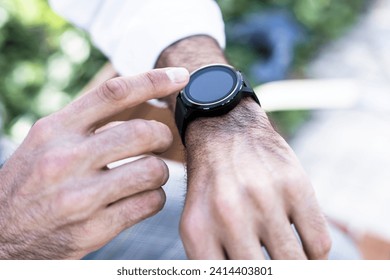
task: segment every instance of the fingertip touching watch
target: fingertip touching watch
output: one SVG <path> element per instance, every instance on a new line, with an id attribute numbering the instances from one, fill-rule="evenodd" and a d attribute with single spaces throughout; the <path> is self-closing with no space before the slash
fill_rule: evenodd
<path id="1" fill-rule="evenodd" d="M 240 101 L 243 97 L 247 96 L 252 97 L 260 106 L 260 103 L 254 91 L 242 73 L 230 66 L 222 64 L 211 64 L 198 69 L 191 74 L 189 82 L 185 88 L 181 91 L 177 97 L 175 116 L 175 120 L 183 143 L 185 146 L 185 134 L 188 124 L 193 120 L 199 117 L 208 117 L 219 116 L 227 113 L 233 109 Z"/>

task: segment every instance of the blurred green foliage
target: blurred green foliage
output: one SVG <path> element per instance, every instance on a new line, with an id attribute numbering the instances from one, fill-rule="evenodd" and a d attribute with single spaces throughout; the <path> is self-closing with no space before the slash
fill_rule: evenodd
<path id="1" fill-rule="evenodd" d="M 70 101 L 96 73 L 106 60 L 104 56 L 91 46 L 87 36 L 81 31 L 72 27 L 50 10 L 46 0 L 0 0 L 0 101 L 2 108 L 5 131 L 11 134 L 17 139 L 19 131 L 33 123 L 36 119 L 48 114 L 62 107 Z M 363 7 L 363 0 L 298 0 L 294 1 L 286 0 L 239 0 L 220 0 L 220 4 L 226 21 L 236 20 L 248 13 L 260 12 L 272 7 L 281 8 L 292 11 L 296 18 L 308 32 L 308 40 L 297 49 L 294 76 L 301 76 L 305 66 L 319 48 L 325 43 L 343 33 L 347 27 L 351 25 Z M 231 61 L 245 71 L 258 56 L 257 52 L 238 45 L 232 44 L 227 47 L 227 54 Z M 306 113 L 274 113 L 276 123 L 282 127 L 284 132 L 288 134 L 295 130 L 298 123 L 305 119 Z"/>
<path id="2" fill-rule="evenodd" d="M 99 70 L 106 60 L 102 54 L 92 47 L 87 36 L 81 31 L 76 29 L 52 12 L 45 0 L 0 0 L 0 102 L 2 106 L 3 119 L 5 131 L 13 135 L 17 140 L 21 140 L 26 129 L 39 118 L 55 111 L 67 104 Z"/>
<path id="3" fill-rule="evenodd" d="M 303 78 L 307 65 L 314 57 L 324 44 L 344 34 L 349 27 L 354 23 L 365 7 L 366 1 L 362 0 L 272 0 L 265 0 L 261 1 L 251 0 L 220 0 L 218 2 L 223 11 L 225 21 L 228 22 L 236 21 L 248 14 L 259 13 L 272 9 L 283 9 L 291 12 L 299 24 L 304 28 L 307 35 L 306 40 L 299 45 L 295 51 L 294 63 L 292 72 L 290 76 L 296 78 Z M 279 131 L 286 137 L 290 137 L 311 114 L 306 111 L 291 111 L 287 112 L 275 112 L 268 114 Z M 253 61 L 265 59 L 257 51 L 245 45 L 237 44 L 234 42 L 229 42 L 226 52 L 228 58 L 235 66 L 247 73 Z"/>

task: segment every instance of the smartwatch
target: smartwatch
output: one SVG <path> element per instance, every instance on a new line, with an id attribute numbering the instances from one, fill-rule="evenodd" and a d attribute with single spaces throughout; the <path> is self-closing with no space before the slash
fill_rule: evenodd
<path id="1" fill-rule="evenodd" d="M 243 97 L 248 96 L 254 99 L 260 106 L 260 103 L 255 93 L 241 72 L 228 65 L 217 64 L 208 65 L 197 70 L 192 73 L 188 84 L 179 94 L 177 98 L 175 114 L 175 120 L 184 146 L 185 144 L 185 134 L 188 124 L 193 120 L 199 117 L 208 117 L 219 116 L 227 113 L 237 105 Z"/>

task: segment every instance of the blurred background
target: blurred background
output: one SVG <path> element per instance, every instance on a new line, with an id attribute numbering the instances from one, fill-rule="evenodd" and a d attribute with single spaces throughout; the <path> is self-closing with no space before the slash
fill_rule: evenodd
<path id="1" fill-rule="evenodd" d="M 18 141 L 22 140 L 26 131 L 36 119 L 59 109 L 72 99 L 105 63 L 105 57 L 91 46 L 87 36 L 81 31 L 72 27 L 51 11 L 45 0 L 0 0 L 0 88 L 3 120 L 5 132 Z M 304 77 L 306 66 L 322 46 L 340 36 L 353 24 L 364 9 L 364 0 L 339 1 L 335 0 L 301 0 L 291 1 L 287 0 L 267 1 L 245 0 L 236 1 L 230 0 L 219 1 L 227 23 L 228 41 L 227 55 L 234 64 L 248 74 L 254 84 L 290 77 Z M 274 113 L 279 128 L 286 134 L 293 133 L 301 121 L 306 118 L 307 113 L 297 112 Z M 265 73 L 257 73 L 256 66 L 268 64 Z M 257 41 L 250 38 L 261 38 Z M 282 41 L 281 48 L 277 43 Z"/>
<path id="2" fill-rule="evenodd" d="M 321 204 L 328 218 L 353 237 L 359 245 L 365 258 L 377 258 L 390 259 L 390 150 L 388 146 L 390 142 L 390 0 L 276 0 L 272 1 L 244 0 L 219 0 L 225 18 L 228 44 L 226 52 L 230 62 L 246 73 L 253 85 L 268 85 L 269 82 L 301 79 L 321 82 L 304 88 L 306 92 L 319 92 L 331 84 L 328 79 L 353 82 L 355 101 L 344 108 L 313 110 L 278 110 L 269 114 L 273 123 L 295 150 L 312 180 Z M 0 108 L 3 133 L 16 142 L 20 142 L 37 119 L 61 108 L 72 100 L 106 63 L 106 58 L 92 46 L 86 33 L 71 26 L 52 12 L 44 0 L 0 0 Z M 334 94 L 338 95 L 342 88 L 335 85 Z"/>

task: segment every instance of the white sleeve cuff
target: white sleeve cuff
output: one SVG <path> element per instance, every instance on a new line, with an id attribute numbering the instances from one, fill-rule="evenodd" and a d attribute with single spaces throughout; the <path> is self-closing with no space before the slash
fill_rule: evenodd
<path id="1" fill-rule="evenodd" d="M 224 25 L 220 9 L 215 1 L 211 0 L 129 0 L 125 1 L 121 0 L 50 0 L 52 6 L 60 14 L 90 33 L 93 41 L 109 58 L 118 72 L 122 75 L 132 75 L 152 69 L 161 52 L 168 46 L 181 39 L 195 35 L 207 35 L 213 37 L 223 49 L 225 45 Z"/>

